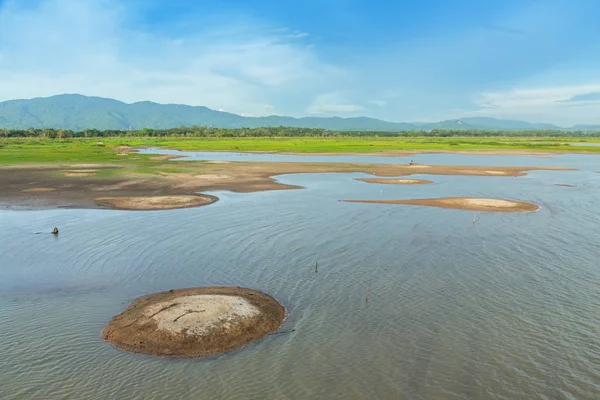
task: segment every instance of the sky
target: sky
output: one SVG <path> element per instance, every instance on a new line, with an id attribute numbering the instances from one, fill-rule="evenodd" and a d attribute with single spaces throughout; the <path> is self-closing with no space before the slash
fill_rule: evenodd
<path id="1" fill-rule="evenodd" d="M 562 126 L 600 123 L 600 0 L 398 0 L 394 1 L 322 0 L 0 0 L 0 101 L 72 93 L 112 98 L 126 102 L 145 101 L 198 105 L 248 116 L 282 115 L 299 116 L 366 116 L 392 121 L 425 122 L 472 117 L 490 117 L 552 123 Z"/>

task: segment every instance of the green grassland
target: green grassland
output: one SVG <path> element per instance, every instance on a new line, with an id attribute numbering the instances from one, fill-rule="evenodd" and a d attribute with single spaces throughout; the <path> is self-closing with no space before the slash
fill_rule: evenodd
<path id="1" fill-rule="evenodd" d="M 286 138 L 150 138 L 80 138 L 58 139 L 24 138 L 8 138 L 0 139 L 0 164 L 69 162 L 137 164 L 149 164 L 150 155 L 132 154 L 127 156 L 119 155 L 119 146 L 140 147 L 158 147 L 185 150 L 300 153 L 369 153 L 436 152 L 531 151 L 600 153 L 600 146 L 573 146 L 568 143 L 590 143 L 599 142 L 600 138 L 576 138 L 562 137 L 558 138 L 526 137 L 425 137 L 379 138 L 375 137 L 361 138 L 316 138 L 310 137 Z"/>

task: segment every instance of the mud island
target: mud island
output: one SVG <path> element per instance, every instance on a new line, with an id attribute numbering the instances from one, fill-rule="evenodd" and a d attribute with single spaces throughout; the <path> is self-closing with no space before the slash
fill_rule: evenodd
<path id="1" fill-rule="evenodd" d="M 431 184 L 434 182 L 430 180 L 416 179 L 393 179 L 371 178 L 355 178 L 355 180 L 364 182 L 369 183 L 392 184 L 410 185 L 421 184 Z"/>
<path id="2" fill-rule="evenodd" d="M 411 175 L 457 175 L 494 177 L 500 179 L 525 175 L 530 171 L 537 170 L 556 171 L 570 168 L 494 166 L 420 165 L 392 164 L 369 164 L 334 162 L 309 163 L 301 162 L 255 162 L 151 160 L 149 156 L 145 159 L 135 160 L 123 156 L 116 161 L 101 163 L 29 163 L 0 166 L 0 207 L 37 208 L 116 208 L 145 210 L 187 207 L 209 204 L 203 200 L 194 198 L 195 205 L 172 201 L 166 206 L 158 206 L 165 199 L 147 200 L 135 200 L 135 206 L 120 198 L 195 196 L 200 192 L 227 190 L 238 192 L 251 192 L 271 190 L 299 189 L 300 187 L 281 183 L 274 178 L 278 175 L 304 173 L 368 173 L 373 179 L 394 178 L 389 183 L 396 179 L 395 184 L 415 184 L 410 182 L 400 183 L 405 176 L 408 182 Z M 67 170 L 77 175 L 64 176 Z M 40 188 L 52 188 L 56 190 L 35 190 Z M 140 205 L 154 203 L 152 207 Z"/>
<path id="3" fill-rule="evenodd" d="M 526 202 L 500 199 L 480 198 L 456 197 L 450 197 L 446 198 L 421 199 L 403 200 L 343 200 L 347 202 L 364 203 L 395 204 L 414 205 L 465 210 L 496 212 L 527 212 L 539 210 L 539 206 L 535 204 Z"/>
<path id="4" fill-rule="evenodd" d="M 93 199 L 100 204 L 107 204 L 113 208 L 123 210 L 162 210 L 195 207 L 211 204 L 219 199 L 217 197 L 208 195 L 166 195 L 164 196 L 143 196 L 121 197 L 99 197 Z"/>
<path id="5" fill-rule="evenodd" d="M 285 308 L 271 296 L 256 290 L 237 287 L 198 287 L 155 293 L 138 298 L 123 312 L 112 319 L 102 332 L 102 337 L 119 348 L 129 351 L 154 355 L 178 357 L 195 357 L 213 355 L 238 349 L 254 341 L 277 331 L 285 318 Z"/>

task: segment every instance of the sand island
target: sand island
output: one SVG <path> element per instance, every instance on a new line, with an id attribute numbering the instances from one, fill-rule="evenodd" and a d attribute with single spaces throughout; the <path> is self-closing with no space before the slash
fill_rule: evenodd
<path id="1" fill-rule="evenodd" d="M 238 349 L 256 340 L 276 332 L 285 318 L 285 308 L 271 296 L 256 290 L 237 287 L 199 287 L 166 291 L 143 296 L 137 299 L 123 312 L 112 319 L 102 332 L 102 337 L 119 348 L 134 352 L 163 356 L 182 357 L 193 357 L 213 355 Z"/>
<path id="2" fill-rule="evenodd" d="M 299 189 L 301 187 L 281 183 L 276 180 L 276 175 L 304 173 L 368 173 L 375 179 L 392 178 L 398 184 L 414 184 L 410 176 L 415 174 L 428 175 L 490 176 L 500 179 L 525 175 L 533 170 L 558 171 L 571 170 L 567 168 L 541 167 L 433 165 L 369 164 L 334 162 L 309 163 L 299 162 L 252 162 L 143 160 L 143 169 L 138 169 L 138 161 L 121 157 L 114 161 L 100 164 L 80 163 L 31 163 L 0 166 L 0 207 L 39 208 L 84 208 L 167 209 L 210 204 L 207 195 L 202 195 L 204 199 L 193 197 L 191 201 L 179 197 L 165 205 L 163 196 L 197 196 L 200 192 L 228 190 L 236 192 L 251 192 L 273 190 Z M 77 175 L 64 176 L 68 170 Z M 39 188 L 52 188 L 56 190 L 32 190 Z M 148 199 L 125 200 L 121 198 L 144 198 Z M 158 198 L 152 201 L 149 197 Z"/>
<path id="3" fill-rule="evenodd" d="M 416 179 L 393 179 L 371 178 L 355 178 L 355 180 L 364 182 L 368 183 L 391 184 L 411 185 L 422 184 L 431 184 L 434 182 L 430 180 Z"/>
<path id="4" fill-rule="evenodd" d="M 404 200 L 344 200 L 345 202 L 366 203 L 391 204 L 395 204 L 414 205 L 465 210 L 496 212 L 527 212 L 539 210 L 539 206 L 535 204 L 519 201 L 499 199 L 483 198 L 453 197 L 445 198 L 420 199 Z"/>
<path id="5" fill-rule="evenodd" d="M 93 199 L 100 204 L 106 204 L 116 209 L 125 210 L 162 210 L 204 206 L 215 202 L 219 199 L 215 196 L 205 195 L 164 195 L 162 196 L 142 196 L 120 197 L 99 197 Z"/>

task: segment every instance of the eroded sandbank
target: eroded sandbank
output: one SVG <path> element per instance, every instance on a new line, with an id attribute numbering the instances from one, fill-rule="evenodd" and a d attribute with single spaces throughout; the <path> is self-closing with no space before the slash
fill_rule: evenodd
<path id="1" fill-rule="evenodd" d="M 202 195 L 166 195 L 162 196 L 143 196 L 121 197 L 100 197 L 93 199 L 100 204 L 107 204 L 116 209 L 125 210 L 162 210 L 183 208 L 196 207 L 210 204 L 218 200 L 216 196 Z"/>
<path id="2" fill-rule="evenodd" d="M 38 193 L 51 192 L 56 190 L 55 188 L 47 187 L 38 187 L 40 188 L 35 188 L 23 189 L 22 192 L 27 193 Z"/>
<path id="3" fill-rule="evenodd" d="M 185 357 L 195 357 L 217 354 L 238 349 L 254 341 L 277 331 L 285 318 L 285 308 L 272 297 L 259 291 L 237 287 L 200 287 L 174 290 L 146 295 L 137 299 L 123 312 L 112 319 L 102 332 L 102 337 L 119 348 L 129 351 L 162 356 Z"/>
<path id="4" fill-rule="evenodd" d="M 447 198 L 417 199 L 403 200 L 344 200 L 345 202 L 364 203 L 393 204 L 415 205 L 432 207 L 479 211 L 500 212 L 526 212 L 535 211 L 540 208 L 537 204 L 519 201 L 501 199 L 481 198 L 455 197 L 449 197 Z"/>
<path id="5" fill-rule="evenodd" d="M 430 180 L 414 179 L 394 179 L 372 178 L 355 178 L 355 180 L 369 183 L 390 184 L 412 185 L 419 184 L 431 184 L 434 182 Z"/>

